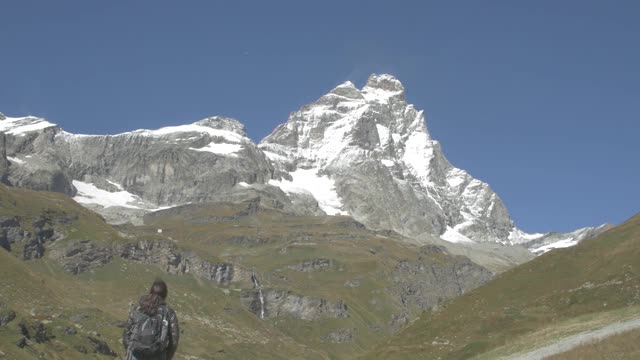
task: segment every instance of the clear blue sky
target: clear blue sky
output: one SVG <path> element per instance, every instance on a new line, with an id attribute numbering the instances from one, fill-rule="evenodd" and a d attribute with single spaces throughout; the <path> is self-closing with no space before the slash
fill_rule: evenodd
<path id="1" fill-rule="evenodd" d="M 259 140 L 287 118 L 288 113 L 313 100 L 343 81 L 352 80 L 360 87 L 371 72 L 395 74 L 405 85 L 409 101 L 427 113 L 427 124 L 434 138 L 441 140 L 446 155 L 453 164 L 490 183 L 505 202 L 517 224 L 527 231 L 567 230 L 608 222 L 618 223 L 640 211 L 640 116 L 640 1 L 314 1 L 51 1 L 3 0 L 0 7 L 0 111 L 13 116 L 29 114 L 45 116 L 68 131 L 84 133 L 114 133 L 135 129 L 186 123 L 214 114 L 235 117 L 245 123 L 252 138 Z"/>

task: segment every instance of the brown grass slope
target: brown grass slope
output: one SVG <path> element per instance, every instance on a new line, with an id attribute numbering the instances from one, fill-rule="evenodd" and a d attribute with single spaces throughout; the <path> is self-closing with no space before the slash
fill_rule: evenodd
<path id="1" fill-rule="evenodd" d="M 417 301 L 430 297 L 431 303 L 436 304 L 458 294 L 461 288 L 472 286 L 464 282 L 442 281 L 442 275 L 456 279 L 457 272 L 474 270 L 488 275 L 463 257 L 452 256 L 437 248 L 408 245 L 405 238 L 391 232 L 373 232 L 347 217 L 313 217 L 293 216 L 274 209 L 251 208 L 246 204 L 201 204 L 176 208 L 148 215 L 145 226 L 110 227 L 102 218 L 63 195 L 9 188 L 0 185 L 0 217 L 19 217 L 26 228 L 45 216 L 66 237 L 45 243 L 44 257 L 25 261 L 20 251 L 21 243 L 15 243 L 10 253 L 0 248 L 0 312 L 11 310 L 17 313 L 16 319 L 0 328 L 0 350 L 10 359 L 32 359 L 42 352 L 47 359 L 96 358 L 87 336 L 97 336 L 122 356 L 120 321 L 126 319 L 129 303 L 137 298 L 157 275 L 166 279 L 170 288 L 170 304 L 177 310 L 184 330 L 178 359 L 351 359 L 365 353 L 422 311 Z M 194 254 L 213 263 L 232 263 L 239 278 L 225 286 L 190 273 L 169 275 L 161 264 L 133 262 L 114 255 L 110 262 L 75 275 L 65 271 L 53 253 L 77 241 L 88 240 L 105 247 L 146 240 L 172 243 L 180 254 Z M 276 290 L 335 303 L 342 301 L 348 305 L 348 317 L 323 317 L 310 321 L 288 315 L 268 317 L 262 320 L 243 305 L 242 299 L 255 292 L 249 276 L 255 270 L 265 291 Z M 34 341 L 22 350 L 16 344 L 21 337 L 18 325 L 22 320 L 36 327 L 43 323 L 52 337 L 40 343 Z M 414 289 L 406 286 L 435 272 L 439 275 L 416 298 Z M 300 270 L 301 265 L 316 259 L 332 260 L 325 268 Z M 75 327 L 76 334 L 69 335 L 64 331 Z"/>
<path id="2" fill-rule="evenodd" d="M 369 359 L 466 359 L 502 346 L 514 340 L 561 322 L 581 316 L 596 314 L 640 304 L 640 213 L 621 225 L 575 247 L 553 251 L 507 272 L 490 282 L 448 303 L 441 311 L 424 313 L 419 320 L 365 357 Z"/>

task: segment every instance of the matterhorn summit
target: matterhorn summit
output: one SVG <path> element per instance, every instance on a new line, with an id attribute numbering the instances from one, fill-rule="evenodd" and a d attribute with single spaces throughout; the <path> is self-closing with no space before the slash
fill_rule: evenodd
<path id="1" fill-rule="evenodd" d="M 439 143 L 431 138 L 426 126 L 424 113 L 407 104 L 403 85 L 394 76 L 373 74 L 362 89 L 358 89 L 350 82 L 343 83 L 313 103 L 304 106 L 258 145 L 280 171 L 292 176 L 291 186 L 306 181 L 297 174 L 312 171 L 319 177 L 331 179 L 340 204 L 339 210 L 352 216 L 372 228 L 391 229 L 412 237 L 430 234 L 442 235 L 445 240 L 456 242 L 506 241 L 513 226 L 504 206 L 488 185 L 474 179 L 462 170 L 454 168 L 443 155 Z M 288 184 L 285 180 L 277 184 Z"/>
<path id="2" fill-rule="evenodd" d="M 554 246 L 545 242 L 546 234 L 527 234 L 517 229 L 510 217 L 504 204 L 488 185 L 449 163 L 438 141 L 432 139 L 427 128 L 424 113 L 406 102 L 405 89 L 399 80 L 388 74 L 370 76 L 365 86 L 359 90 L 352 82 L 345 82 L 310 104 L 303 106 L 258 145 L 272 161 L 279 173 L 285 174 L 282 180 L 272 180 L 272 184 L 282 187 L 285 192 L 308 191 L 322 203 L 325 197 L 330 197 L 332 205 L 330 211 L 337 214 L 348 214 L 373 229 L 391 229 L 413 238 L 437 235 L 448 242 L 461 243 L 475 243 L 526 244 L 531 241 L 537 243 L 536 248 Z M 563 237 L 554 233 L 554 243 Z"/>

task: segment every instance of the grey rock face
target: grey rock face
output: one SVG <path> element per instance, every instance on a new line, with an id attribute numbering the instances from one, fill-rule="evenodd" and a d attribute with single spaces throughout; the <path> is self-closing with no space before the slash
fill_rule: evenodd
<path id="1" fill-rule="evenodd" d="M 243 274 L 233 264 L 227 263 L 216 264 L 200 258 L 194 254 L 188 253 L 180 253 L 175 244 L 167 241 L 141 241 L 139 242 L 120 246 L 116 251 L 121 258 L 146 264 L 154 264 L 159 266 L 169 273 L 174 274 L 181 274 L 190 273 L 207 280 L 214 281 L 221 285 L 228 285 L 233 281 L 237 281 Z"/>
<path id="2" fill-rule="evenodd" d="M 52 337 L 49 332 L 46 326 L 41 322 L 27 322 L 23 319 L 18 325 L 19 330 L 24 339 L 29 340 L 33 340 L 37 343 L 44 343 L 49 342 Z M 25 345 L 29 344 L 28 340 Z M 20 344 L 17 345 L 21 348 Z"/>
<path id="3" fill-rule="evenodd" d="M 9 169 L 10 163 L 7 158 L 6 153 L 6 137 L 4 132 L 0 132 L 0 182 L 7 184 L 8 182 Z M 2 120 L 1 118 L 0 116 L 0 120 Z"/>
<path id="4" fill-rule="evenodd" d="M 361 285 L 361 281 L 357 279 L 353 279 L 355 280 L 350 280 L 346 282 L 345 282 L 344 286 L 350 288 L 356 288 L 360 286 Z"/>
<path id="5" fill-rule="evenodd" d="M 436 246 L 429 245 L 421 248 L 417 261 L 400 261 L 396 266 L 393 273 L 395 288 L 394 292 L 399 295 L 401 302 L 407 306 L 413 305 L 423 310 L 427 310 L 439 305 L 446 300 L 456 297 L 483 284 L 494 277 L 488 270 L 471 262 L 468 258 L 460 256 L 451 258 L 444 248 Z"/>
<path id="6" fill-rule="evenodd" d="M 73 241 L 62 248 L 55 249 L 51 252 L 50 257 L 58 261 L 62 265 L 64 270 L 68 272 L 76 275 L 102 266 L 111 261 L 113 256 L 111 249 L 97 245 L 87 240 Z"/>
<path id="7" fill-rule="evenodd" d="M 108 356 L 112 357 L 116 357 L 119 355 L 111 349 L 106 342 L 103 341 L 90 336 L 87 339 L 94 349 L 93 352 L 99 354 Z"/>
<path id="8" fill-rule="evenodd" d="M 52 242 L 64 238 L 63 234 L 56 232 L 53 225 L 58 221 L 64 221 L 64 219 L 54 219 L 51 214 L 46 214 L 33 221 L 27 219 L 23 219 L 19 217 L 0 217 L 0 246 L 9 251 L 14 251 L 14 245 L 22 245 L 21 251 L 22 259 L 29 260 L 40 258 L 44 255 L 46 243 Z M 30 222 L 30 227 L 33 231 L 25 231 L 22 222 Z"/>
<path id="9" fill-rule="evenodd" d="M 345 343 L 350 343 L 355 341 L 355 337 L 356 329 L 352 328 L 346 328 L 344 329 L 339 329 L 332 332 L 328 334 L 321 339 L 323 342 L 336 344 Z"/>
<path id="10" fill-rule="evenodd" d="M 301 263 L 289 266 L 290 269 L 303 272 L 311 272 L 328 270 L 335 267 L 335 261 L 332 259 L 317 258 L 319 259 L 313 259 L 305 261 Z"/>
<path id="11" fill-rule="evenodd" d="M 410 317 L 405 313 L 399 313 L 401 314 L 396 314 L 392 315 L 392 319 L 390 320 L 388 325 L 389 327 L 390 333 L 393 334 L 397 333 L 407 325 L 408 325 L 410 321 Z"/>
<path id="12" fill-rule="evenodd" d="M 341 301 L 334 303 L 325 299 L 317 298 L 294 294 L 286 290 L 268 289 L 270 290 L 263 290 L 265 311 L 264 314 L 265 318 L 276 317 L 290 316 L 297 319 L 306 320 L 316 320 L 326 318 L 348 318 L 349 316 L 347 305 Z M 250 291 L 243 294 L 241 298 L 242 304 L 257 316 L 260 316 L 261 309 L 261 305 L 258 291 Z"/>
<path id="13" fill-rule="evenodd" d="M 2 304 L 0 302 L 0 327 L 4 326 L 13 321 L 16 317 L 16 312 L 6 307 Z"/>
<path id="14" fill-rule="evenodd" d="M 23 348 L 27 346 L 29 346 L 30 342 L 29 341 L 26 337 L 22 336 L 16 343 L 16 346 L 22 349 Z"/>
<path id="15" fill-rule="evenodd" d="M 7 156 L 22 155 L 23 159 L 19 162 L 10 164 L 7 180 L 9 185 L 37 190 L 61 192 L 71 196 L 75 195 L 75 190 L 71 183 L 71 177 L 66 170 L 69 164 L 64 155 L 57 152 L 55 148 L 55 136 L 60 130 L 56 127 L 50 127 L 39 131 L 17 134 L 6 134 L 5 149 Z"/>
<path id="16" fill-rule="evenodd" d="M 52 248 L 48 256 L 61 264 L 64 270 L 73 274 L 77 274 L 92 270 L 107 264 L 116 256 L 129 261 L 158 266 L 168 273 L 173 274 L 192 274 L 206 280 L 212 281 L 224 286 L 228 285 L 232 282 L 240 280 L 245 274 L 233 264 L 227 263 L 214 263 L 202 259 L 195 254 L 180 252 L 174 243 L 167 241 L 142 241 L 112 246 L 99 245 L 88 240 L 80 240 Z"/>
<path id="17" fill-rule="evenodd" d="M 229 119 L 216 117 L 200 121 L 191 126 L 175 130 L 151 132 L 135 132 L 112 136 L 76 136 L 63 134 L 56 139 L 60 146 L 60 152 L 67 150 L 73 164 L 70 170 L 72 178 L 81 180 L 88 176 L 104 178 L 119 184 L 128 191 L 159 206 L 207 201 L 213 196 L 227 191 L 240 182 L 255 183 L 265 183 L 271 176 L 273 169 L 265 157 L 238 127 L 237 121 Z M 227 148 L 238 148 L 235 152 L 224 154 Z"/>
<path id="18" fill-rule="evenodd" d="M 0 218 L 0 246 L 8 251 L 12 251 L 12 245 L 19 242 L 23 241 L 25 237 L 25 232 L 20 226 L 19 217 L 8 217 L 4 216 Z"/>
<path id="19" fill-rule="evenodd" d="M 229 191 L 240 182 L 265 184 L 272 176 L 273 168 L 262 152 L 246 136 L 243 125 L 235 120 L 221 117 L 211 117 L 189 125 L 165 128 L 154 131 L 142 130 L 117 135 L 99 136 L 77 135 L 66 133 L 56 126 L 37 131 L 8 135 L 6 143 L 7 155 L 20 159 L 19 163 L 11 164 L 8 179 L 12 185 L 39 190 L 59 191 L 74 196 L 76 190 L 71 184 L 72 179 L 89 183 L 108 191 L 126 191 L 140 198 L 140 203 L 135 206 L 145 208 L 207 201 Z"/>

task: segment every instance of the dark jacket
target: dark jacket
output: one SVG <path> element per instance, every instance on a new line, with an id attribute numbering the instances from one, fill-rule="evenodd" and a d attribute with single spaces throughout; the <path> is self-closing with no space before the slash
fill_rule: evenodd
<path id="1" fill-rule="evenodd" d="M 179 325 L 175 311 L 163 302 L 161 306 L 164 307 L 167 314 L 167 319 L 169 323 L 169 333 L 170 337 L 169 341 L 169 345 L 165 354 L 163 354 L 159 357 L 151 359 L 137 359 L 140 360 L 171 360 L 175 354 L 178 346 L 180 334 Z M 123 339 L 122 339 L 125 350 L 128 349 L 130 340 L 135 323 L 134 317 L 134 313 L 139 307 L 140 302 L 130 309 L 128 320 L 123 333 Z M 142 301 L 144 297 L 139 300 Z"/>

